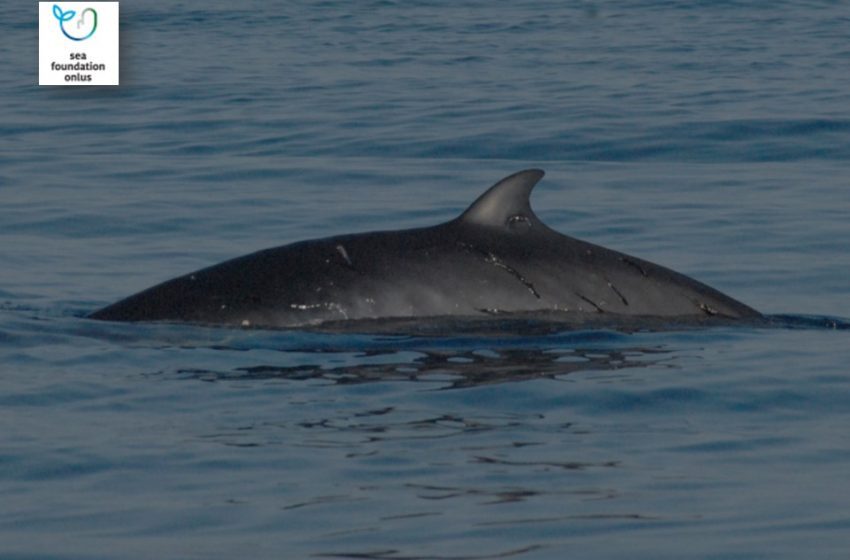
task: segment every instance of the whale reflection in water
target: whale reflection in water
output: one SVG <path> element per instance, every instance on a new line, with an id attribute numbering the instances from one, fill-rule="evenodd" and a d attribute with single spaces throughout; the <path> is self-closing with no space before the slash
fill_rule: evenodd
<path id="1" fill-rule="evenodd" d="M 442 389 L 470 387 L 539 379 L 559 379 L 578 372 L 591 371 L 607 372 L 658 365 L 671 357 L 672 351 L 656 348 L 622 348 L 610 349 L 588 348 L 552 349 L 507 348 L 479 350 L 415 350 L 416 356 L 411 360 L 409 350 L 371 350 L 353 353 L 345 352 L 355 362 L 339 366 L 327 367 L 310 363 L 300 355 L 297 365 L 257 365 L 241 367 L 226 371 L 197 368 L 180 369 L 177 374 L 205 381 L 282 379 L 287 380 L 325 380 L 333 384 L 354 384 L 389 381 L 409 381 L 434 383 Z M 319 353 L 324 364 L 332 350 L 325 350 Z"/>

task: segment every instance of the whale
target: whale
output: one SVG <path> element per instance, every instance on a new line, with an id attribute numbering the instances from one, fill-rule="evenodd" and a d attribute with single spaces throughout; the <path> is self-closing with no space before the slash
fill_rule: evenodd
<path id="1" fill-rule="evenodd" d="M 455 219 L 430 227 L 339 235 L 261 250 L 165 281 L 89 314 L 91 319 L 124 322 L 162 322 L 252 328 L 304 328 L 391 319 L 413 323 L 448 317 L 453 319 L 520 316 L 539 314 L 575 322 L 576 318 L 592 318 L 594 325 L 616 324 L 626 318 L 633 324 L 648 319 L 693 322 L 750 320 L 763 317 L 758 311 L 693 278 L 652 262 L 562 234 L 545 225 L 531 209 L 530 194 L 545 172 L 529 168 L 499 180 Z"/>

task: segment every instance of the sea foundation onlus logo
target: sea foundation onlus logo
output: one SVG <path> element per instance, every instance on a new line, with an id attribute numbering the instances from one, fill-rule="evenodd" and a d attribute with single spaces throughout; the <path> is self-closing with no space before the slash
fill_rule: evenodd
<path id="1" fill-rule="evenodd" d="M 39 85 L 119 85 L 119 19 L 118 2 L 39 2 Z"/>
<path id="2" fill-rule="evenodd" d="M 91 37 L 97 29 L 97 13 L 95 9 L 91 7 L 85 8 L 77 19 L 75 26 L 71 24 L 71 34 L 64 24 L 73 20 L 78 13 L 72 10 L 63 11 L 59 4 L 53 4 L 53 13 L 55 17 L 59 22 L 60 29 L 65 36 L 74 41 L 82 41 Z M 83 35 L 79 36 L 81 27 Z"/>

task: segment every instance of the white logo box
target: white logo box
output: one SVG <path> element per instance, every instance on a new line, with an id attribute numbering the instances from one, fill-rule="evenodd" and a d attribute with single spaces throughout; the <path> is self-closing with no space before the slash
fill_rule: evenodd
<path id="1" fill-rule="evenodd" d="M 119 2 L 39 2 L 39 85 L 65 85 L 69 86 L 92 85 L 119 85 Z"/>

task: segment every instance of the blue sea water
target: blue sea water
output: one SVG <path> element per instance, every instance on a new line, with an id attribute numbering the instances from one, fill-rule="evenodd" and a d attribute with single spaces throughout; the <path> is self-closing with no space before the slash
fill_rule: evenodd
<path id="1" fill-rule="evenodd" d="M 257 249 L 336 233 L 430 225 L 452 218 L 501 176 L 533 165 L 548 171 L 531 200 L 540 218 L 557 230 L 666 265 L 704 281 L 766 313 L 850 318 L 850 46 L 850 10 L 841 2 L 443 2 L 258 2 L 121 1 L 121 86 L 116 88 L 43 88 L 36 85 L 37 22 L 35 5 L 8 2 L 0 6 L 4 35 L 0 48 L 0 559 L 282 558 L 457 559 L 523 558 L 846 558 L 850 550 L 850 341 L 846 329 L 730 327 L 630 334 L 604 330 L 527 335 L 368 336 L 100 323 L 82 318 L 88 312 L 162 280 Z"/>

